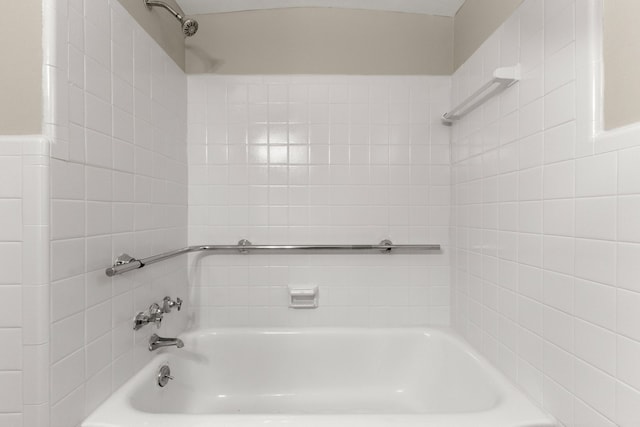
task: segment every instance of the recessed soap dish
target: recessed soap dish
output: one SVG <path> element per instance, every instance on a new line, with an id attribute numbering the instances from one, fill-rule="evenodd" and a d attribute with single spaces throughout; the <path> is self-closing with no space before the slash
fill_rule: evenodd
<path id="1" fill-rule="evenodd" d="M 290 297 L 289 306 L 290 308 L 299 309 L 313 309 L 318 307 L 319 290 L 317 285 L 297 285 L 293 286 L 289 285 L 289 292 Z"/>

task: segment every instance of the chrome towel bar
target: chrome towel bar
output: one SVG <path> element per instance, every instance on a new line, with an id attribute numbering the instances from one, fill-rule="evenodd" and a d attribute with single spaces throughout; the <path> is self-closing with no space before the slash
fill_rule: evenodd
<path id="1" fill-rule="evenodd" d="M 439 251 L 441 248 L 439 244 L 394 244 L 389 240 L 384 240 L 376 245 L 253 245 L 247 240 L 239 240 L 238 245 L 211 245 L 191 246 L 141 259 L 137 259 L 125 254 L 120 255 L 115 261 L 114 265 L 106 269 L 105 274 L 110 277 L 143 267 L 147 265 L 166 260 L 182 254 L 197 252 L 237 252 L 243 254 L 254 252 L 269 252 L 274 251 L 291 252 L 340 251 L 379 251 L 383 253 L 389 253 L 393 250 L 418 251 Z"/>

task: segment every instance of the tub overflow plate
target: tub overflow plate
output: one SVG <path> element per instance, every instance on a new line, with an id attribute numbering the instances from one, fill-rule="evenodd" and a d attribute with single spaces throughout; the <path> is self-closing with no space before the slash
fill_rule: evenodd
<path id="1" fill-rule="evenodd" d="M 169 366 L 167 365 L 163 365 L 160 369 L 158 374 L 157 377 L 157 382 L 160 387 L 164 387 L 168 384 L 169 380 L 173 380 L 174 379 L 171 375 L 171 371 Z"/>

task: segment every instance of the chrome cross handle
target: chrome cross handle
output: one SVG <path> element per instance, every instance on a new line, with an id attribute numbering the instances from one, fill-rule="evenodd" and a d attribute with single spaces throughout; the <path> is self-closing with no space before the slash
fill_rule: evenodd
<path id="1" fill-rule="evenodd" d="M 181 308 L 183 301 L 182 299 L 178 297 L 175 301 L 173 300 L 168 296 L 166 296 L 163 300 L 163 304 L 162 311 L 165 313 L 170 313 L 172 308 L 176 307 L 179 312 Z"/>

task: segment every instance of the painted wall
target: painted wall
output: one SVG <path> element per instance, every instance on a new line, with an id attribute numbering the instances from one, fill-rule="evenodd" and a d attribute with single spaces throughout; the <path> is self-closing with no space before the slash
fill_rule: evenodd
<path id="1" fill-rule="evenodd" d="M 61 29 L 56 46 L 62 46 L 46 65 L 55 78 L 52 105 L 56 106 L 54 113 L 46 118 L 52 144 L 50 180 L 50 236 L 46 243 L 50 250 L 50 346 L 46 370 L 50 379 L 47 396 L 51 427 L 74 427 L 153 356 L 147 349 L 148 337 L 157 330 L 149 327 L 133 332 L 131 316 L 166 296 L 187 297 L 187 259 L 179 258 L 145 270 L 109 279 L 104 272 L 116 256 L 125 252 L 139 258 L 187 245 L 187 160 L 186 141 L 187 83 L 185 74 L 164 51 L 132 18 L 117 0 L 56 2 L 56 25 Z M 166 317 L 158 334 L 168 337 L 179 333 L 186 324 L 185 312 L 173 312 Z M 33 423 L 24 425 L 42 426 L 47 424 Z"/>
<path id="2" fill-rule="evenodd" d="M 149 8 L 143 4 L 143 0 L 118 0 L 136 21 L 164 50 L 175 62 L 176 64 L 184 70 L 185 66 L 185 47 L 184 38 L 180 24 L 168 11 L 158 7 Z M 175 0 L 163 0 L 168 4 L 175 9 L 179 10 Z"/>
<path id="3" fill-rule="evenodd" d="M 549 2 L 526 0 L 518 10 L 453 76 L 454 102 L 459 101 L 481 84 L 494 67 L 521 61 L 525 79 L 453 126 L 453 157 L 453 319 L 456 328 L 493 363 L 566 426 L 640 426 L 640 377 L 636 366 L 640 353 L 640 298 L 637 262 L 640 252 L 640 234 L 635 220 L 640 214 L 640 175 L 637 167 L 640 157 L 637 139 L 634 148 L 601 147 L 603 153 L 596 152 L 588 117 L 583 116 L 589 105 L 589 41 L 588 14 L 598 1 L 566 0 Z"/>
<path id="4" fill-rule="evenodd" d="M 199 15 L 200 29 L 197 36 L 187 39 L 187 73 L 238 74 L 298 74 L 415 75 L 449 75 L 452 71 L 453 20 L 447 17 L 363 10 L 300 8 Z"/>
<path id="5" fill-rule="evenodd" d="M 42 133 L 42 2 L 36 1 L 21 1 L 17 2 L 7 2 L 3 7 L 3 12 L 0 16 L 0 56 L 4 63 L 0 70 L 0 131 L 0 135 L 34 135 Z"/>
<path id="6" fill-rule="evenodd" d="M 453 70 L 458 69 L 507 18 L 510 17 L 522 2 L 522 0 L 466 0 L 454 18 L 454 36 Z"/>
<path id="7" fill-rule="evenodd" d="M 397 243 L 442 243 L 443 253 L 400 254 L 224 255 L 194 257 L 190 280 L 195 320 L 202 326 L 387 326 L 449 324 L 449 129 L 439 125 L 439 118 L 449 105 L 450 77 L 282 76 L 189 76 L 189 244 L 234 244 L 243 238 L 259 244 L 376 244 L 385 238 Z M 320 307 L 315 310 L 295 310 L 288 308 L 287 284 L 320 286 Z"/>
<path id="8" fill-rule="evenodd" d="M 604 7 L 604 104 L 604 119 L 606 129 L 611 129 L 635 123 L 640 121 L 640 82 L 637 77 L 640 73 L 640 61 L 637 56 L 640 51 L 640 30 L 637 24 L 637 20 L 640 15 L 640 5 L 637 1 L 629 0 L 604 0 Z"/>

